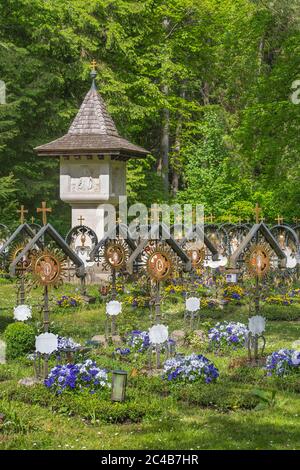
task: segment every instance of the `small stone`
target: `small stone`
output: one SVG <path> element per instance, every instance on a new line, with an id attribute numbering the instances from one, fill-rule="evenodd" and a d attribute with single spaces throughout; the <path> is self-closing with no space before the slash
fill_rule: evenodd
<path id="1" fill-rule="evenodd" d="M 20 380 L 19 380 L 18 384 L 26 386 L 32 386 L 43 383 L 43 381 L 34 377 L 29 377 L 25 378 L 24 378 Z"/>
<path id="2" fill-rule="evenodd" d="M 173 340 L 178 344 L 183 344 L 185 339 L 185 332 L 182 330 L 175 330 L 171 333 L 170 338 Z"/>
<path id="3" fill-rule="evenodd" d="M 112 341 L 114 345 L 122 345 L 123 342 L 120 336 L 118 335 L 112 335 Z"/>
<path id="4" fill-rule="evenodd" d="M 104 335 L 96 335 L 91 338 L 91 340 L 92 342 L 97 343 L 102 346 L 106 346 L 107 344 L 107 343 L 106 339 Z"/>
<path id="5" fill-rule="evenodd" d="M 206 340 L 206 333 L 202 330 L 195 330 L 194 333 L 194 335 L 198 337 L 202 342 L 205 342 Z"/>
<path id="6" fill-rule="evenodd" d="M 84 302 L 88 304 L 95 304 L 96 300 L 96 297 L 94 297 L 87 295 L 83 295 L 81 296 Z"/>

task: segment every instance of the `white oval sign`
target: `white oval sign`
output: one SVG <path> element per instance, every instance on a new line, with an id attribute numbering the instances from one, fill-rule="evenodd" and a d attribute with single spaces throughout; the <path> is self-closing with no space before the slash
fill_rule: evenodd
<path id="1" fill-rule="evenodd" d="M 106 305 L 106 313 L 111 316 L 116 316 L 120 314 L 122 310 L 122 304 L 118 301 L 113 301 L 115 300 L 108 302 Z"/>
<path id="2" fill-rule="evenodd" d="M 248 327 L 250 332 L 255 335 L 261 335 L 265 330 L 265 318 L 261 316 L 257 315 L 250 318 L 249 319 L 249 323 Z"/>
<path id="3" fill-rule="evenodd" d="M 32 313 L 31 308 L 30 306 L 23 304 L 25 305 L 18 305 L 18 306 L 14 308 L 14 319 L 18 321 L 25 321 L 32 317 Z"/>
<path id="4" fill-rule="evenodd" d="M 186 299 L 186 310 L 192 312 L 194 312 L 200 309 L 200 299 L 195 297 L 191 297 Z"/>
<path id="5" fill-rule="evenodd" d="M 155 325 L 149 329 L 149 339 L 151 344 L 161 344 L 167 341 L 169 336 L 168 331 L 168 327 L 167 327 L 163 325 Z"/>
<path id="6" fill-rule="evenodd" d="M 36 337 L 36 344 L 35 342 L 36 351 L 42 354 L 50 354 L 58 349 L 58 336 L 51 333 L 43 333 Z"/>

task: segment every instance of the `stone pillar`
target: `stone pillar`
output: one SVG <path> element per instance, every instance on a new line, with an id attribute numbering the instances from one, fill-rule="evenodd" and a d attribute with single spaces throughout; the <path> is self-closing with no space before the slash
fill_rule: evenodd
<path id="1" fill-rule="evenodd" d="M 119 197 L 126 195 L 126 162 L 112 161 L 110 156 L 106 156 L 102 157 L 94 155 L 95 156 L 69 157 L 61 157 L 60 170 L 60 196 L 63 201 L 69 203 L 72 208 L 72 227 L 78 226 L 80 217 L 84 219 L 83 224 L 94 230 L 97 235 L 99 240 L 103 237 L 106 211 L 104 205 L 110 205 L 117 206 Z"/>

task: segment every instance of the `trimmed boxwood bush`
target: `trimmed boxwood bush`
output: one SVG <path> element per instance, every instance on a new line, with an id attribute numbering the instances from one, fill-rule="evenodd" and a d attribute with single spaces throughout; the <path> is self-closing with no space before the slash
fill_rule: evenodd
<path id="1" fill-rule="evenodd" d="M 19 386 L 6 387 L 5 391 L 0 391 L 0 398 L 5 397 L 10 400 L 31 404 L 37 404 L 43 407 L 46 407 L 54 412 L 71 416 L 78 416 L 90 421 L 98 420 L 105 423 L 117 423 L 132 422 L 136 423 L 141 421 L 145 418 L 159 417 L 165 410 L 165 405 L 160 398 L 152 398 L 150 401 L 148 395 L 137 394 L 134 390 L 128 390 L 126 402 L 122 403 L 112 402 L 110 398 L 110 391 L 104 391 L 99 393 L 93 394 L 86 392 L 78 393 L 68 392 L 63 395 L 55 395 L 48 390 L 44 385 L 39 385 L 32 387 Z"/>
<path id="2" fill-rule="evenodd" d="M 266 319 L 276 321 L 294 321 L 300 319 L 300 306 L 294 305 L 285 306 L 277 305 L 269 305 L 265 304 L 261 307 L 260 314 L 266 318 Z"/>
<path id="3" fill-rule="evenodd" d="M 172 395 L 180 402 L 190 405 L 197 405 L 200 407 L 205 407 L 217 409 L 217 410 L 222 412 L 239 410 L 240 409 L 250 410 L 255 408 L 258 403 L 258 399 L 246 389 L 234 387 L 229 383 L 199 384 L 186 384 L 183 386 L 172 386 Z"/>
<path id="4" fill-rule="evenodd" d="M 24 355 L 31 352 L 34 348 L 35 342 L 35 331 L 33 327 L 29 325 L 20 322 L 16 322 L 7 326 L 4 333 L 4 339 L 6 342 L 6 353 L 8 359 L 14 359 Z"/>

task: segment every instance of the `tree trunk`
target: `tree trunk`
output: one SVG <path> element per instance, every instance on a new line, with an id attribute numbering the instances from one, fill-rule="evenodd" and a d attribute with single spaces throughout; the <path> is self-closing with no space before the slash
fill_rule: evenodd
<path id="1" fill-rule="evenodd" d="M 168 109 L 164 107 L 162 114 L 162 129 L 161 133 L 160 154 L 161 154 L 160 161 L 160 166 L 159 170 L 163 180 L 164 189 L 167 191 L 169 190 L 169 154 L 170 138 L 169 134 L 170 130 L 170 114 Z M 164 84 L 163 88 L 163 92 L 167 97 L 168 93 L 168 86 Z"/>
<path id="2" fill-rule="evenodd" d="M 179 180 L 180 160 L 181 142 L 182 120 L 182 115 L 183 114 L 179 113 L 176 129 L 175 137 L 174 154 L 173 163 L 172 186 L 172 193 L 175 197 L 179 189 Z M 180 94 L 181 98 L 185 99 L 185 90 L 183 87 Z"/>
<path id="3" fill-rule="evenodd" d="M 201 87 L 201 92 L 203 99 L 203 103 L 206 107 L 207 106 L 210 104 L 209 94 L 210 90 L 209 91 L 209 86 L 208 82 L 205 81 L 202 88 Z"/>

